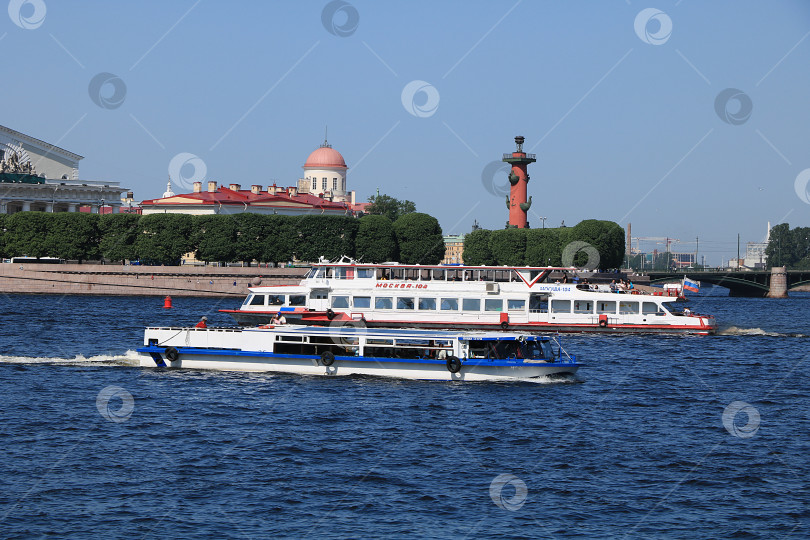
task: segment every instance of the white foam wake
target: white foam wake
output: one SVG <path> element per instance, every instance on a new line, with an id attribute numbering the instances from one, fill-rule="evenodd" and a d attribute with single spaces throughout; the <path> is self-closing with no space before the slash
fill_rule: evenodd
<path id="1" fill-rule="evenodd" d="M 36 357 L 16 356 L 0 355 L 0 363 L 23 364 L 40 364 L 79 365 L 95 364 L 98 365 L 114 365 L 137 366 L 139 362 L 139 356 L 137 352 L 133 350 L 128 350 L 122 355 L 96 355 L 87 357 L 83 355 L 78 355 L 73 358 L 47 357 Z"/>
<path id="2" fill-rule="evenodd" d="M 722 336 L 759 336 L 782 337 L 792 337 L 805 338 L 809 337 L 808 335 L 799 333 L 784 333 L 767 331 L 760 328 L 744 328 L 733 326 L 722 328 L 717 331 L 717 335 Z"/>

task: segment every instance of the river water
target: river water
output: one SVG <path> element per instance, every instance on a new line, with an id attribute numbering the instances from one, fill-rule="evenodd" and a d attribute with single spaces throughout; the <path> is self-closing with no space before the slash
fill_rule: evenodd
<path id="1" fill-rule="evenodd" d="M 206 313 L 212 325 L 230 325 L 229 318 L 216 312 L 239 301 L 176 298 L 172 310 L 163 310 L 163 298 L 0 295 L 0 537 L 126 537 L 130 538 L 255 537 L 334 538 L 352 537 L 513 538 L 539 537 L 806 538 L 810 535 L 810 379 L 810 293 L 794 294 L 787 300 L 728 298 L 722 289 L 710 289 L 692 300 L 693 310 L 716 315 L 723 330 L 716 336 L 564 336 L 564 346 L 584 363 L 575 381 L 527 383 L 435 383 L 368 378 L 334 378 L 144 369 L 130 366 L 146 325 L 189 325 Z"/>

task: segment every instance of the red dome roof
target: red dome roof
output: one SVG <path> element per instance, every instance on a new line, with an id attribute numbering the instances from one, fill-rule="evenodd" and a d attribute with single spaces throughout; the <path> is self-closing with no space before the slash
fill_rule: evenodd
<path id="1" fill-rule="evenodd" d="M 310 154 L 304 165 L 305 168 L 347 168 L 343 157 L 340 153 L 329 146 L 321 146 Z"/>

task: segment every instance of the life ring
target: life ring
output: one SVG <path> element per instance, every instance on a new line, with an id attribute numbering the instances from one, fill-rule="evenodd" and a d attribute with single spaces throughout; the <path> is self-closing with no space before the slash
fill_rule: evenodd
<path id="1" fill-rule="evenodd" d="M 329 320 L 331 321 L 335 316 L 335 312 L 330 308 L 329 307 L 326 311 L 326 315 Z"/>
<path id="2" fill-rule="evenodd" d="M 508 321 L 503 321 L 500 323 L 500 327 L 504 330 L 506 330 L 507 329 L 509 325 Z"/>
<path id="3" fill-rule="evenodd" d="M 461 368 L 461 362 L 459 358 L 455 356 L 449 356 L 446 360 L 446 366 L 449 372 L 454 374 L 459 372 Z"/>
<path id="4" fill-rule="evenodd" d="M 599 326 L 602 328 L 606 328 L 608 323 L 607 324 L 607 320 L 603 320 L 605 319 L 599 321 Z"/>
<path id="5" fill-rule="evenodd" d="M 176 362 L 179 358 L 179 351 L 174 347 L 167 347 L 165 350 L 165 355 L 167 360 L 171 362 Z"/>
<path id="6" fill-rule="evenodd" d="M 321 354 L 321 361 L 324 366 L 330 366 L 334 363 L 335 359 L 335 357 L 333 353 L 329 351 L 326 351 Z"/>

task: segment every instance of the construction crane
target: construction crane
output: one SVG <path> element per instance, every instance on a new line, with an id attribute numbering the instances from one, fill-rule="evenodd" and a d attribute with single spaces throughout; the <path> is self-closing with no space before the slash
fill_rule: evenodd
<path id="1" fill-rule="evenodd" d="M 640 253 L 640 241 L 653 241 L 657 244 L 666 244 L 666 251 L 669 252 L 670 250 L 670 245 L 673 243 L 680 243 L 680 240 L 669 237 L 632 237 L 631 241 L 632 240 L 636 240 L 636 246 L 634 252 L 631 246 L 631 252 L 636 253 Z"/>

